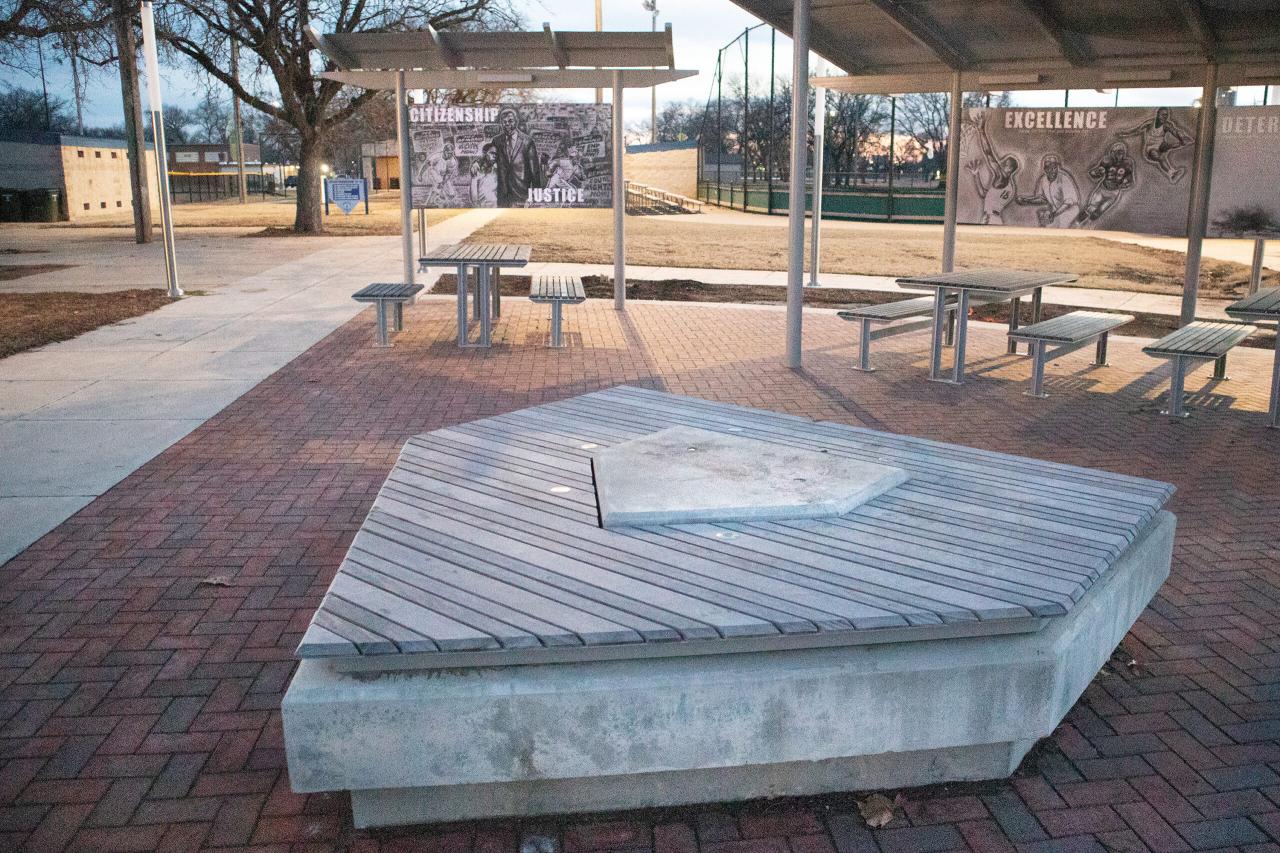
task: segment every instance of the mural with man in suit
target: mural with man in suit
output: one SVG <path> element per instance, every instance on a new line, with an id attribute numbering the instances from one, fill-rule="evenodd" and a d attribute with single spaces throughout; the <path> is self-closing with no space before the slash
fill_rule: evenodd
<path id="1" fill-rule="evenodd" d="M 418 208 L 519 207 L 562 207 L 603 208 L 612 207 L 611 105 L 531 103 L 465 106 L 418 105 L 410 108 L 410 134 L 412 150 L 412 204 Z"/>

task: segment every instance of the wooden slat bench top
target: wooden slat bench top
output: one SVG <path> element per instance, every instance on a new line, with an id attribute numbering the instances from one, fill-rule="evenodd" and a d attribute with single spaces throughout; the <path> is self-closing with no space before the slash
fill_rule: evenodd
<path id="1" fill-rule="evenodd" d="M 577 276 L 567 275 L 541 275 L 534 278 L 531 284 L 530 299 L 536 303 L 562 302 L 567 303 L 581 303 L 587 298 L 581 278 Z"/>
<path id="2" fill-rule="evenodd" d="M 1009 337 L 1017 339 L 1045 341 L 1055 343 L 1076 343 L 1093 338 L 1133 321 L 1133 316 L 1101 312 L 1076 311 L 1054 318 L 1018 328 L 1009 332 Z"/>
<path id="3" fill-rule="evenodd" d="M 373 657 L 415 655 L 412 665 L 446 666 L 460 654 L 491 655 L 500 663 L 536 662 L 553 653 L 569 660 L 671 654 L 672 644 L 697 644 L 690 653 L 728 651 L 746 644 L 768 649 L 1036 631 L 1049 618 L 1067 613 L 1146 528 L 1174 492 L 1169 484 L 634 388 L 619 387 L 414 436 L 405 444 L 296 652 L 301 657 L 367 658 L 374 667 L 396 665 Z M 903 468 L 910 479 L 845 515 L 832 518 L 603 529 L 599 523 L 592 468 L 593 451 L 678 424 Z"/>
<path id="4" fill-rule="evenodd" d="M 1280 321 L 1280 287 L 1261 290 L 1232 304 L 1225 309 L 1227 314 L 1236 319 L 1245 320 Z"/>
<path id="5" fill-rule="evenodd" d="M 383 300 L 388 301 L 406 301 L 424 289 L 423 285 L 414 284 L 410 285 L 399 282 L 392 283 L 373 283 L 356 292 L 352 297 L 355 301 L 372 302 Z"/>
<path id="6" fill-rule="evenodd" d="M 499 267 L 522 267 L 528 264 L 532 253 L 532 247 L 528 245 L 507 244 L 460 243 L 437 247 L 419 259 L 419 266 L 454 266 L 464 264 L 483 264 Z"/>
<path id="7" fill-rule="evenodd" d="M 1144 347 L 1143 351 L 1147 354 L 1168 357 L 1178 356 L 1209 359 L 1218 359 L 1257 330 L 1252 326 L 1229 322 L 1195 321 L 1175 331 Z"/>
<path id="8" fill-rule="evenodd" d="M 937 287 L 1007 293 L 1019 293 L 1041 287 L 1078 281 L 1076 274 L 1053 272 L 1037 272 L 1002 269 L 977 269 L 944 273 L 901 277 L 896 280 L 899 285 Z"/>

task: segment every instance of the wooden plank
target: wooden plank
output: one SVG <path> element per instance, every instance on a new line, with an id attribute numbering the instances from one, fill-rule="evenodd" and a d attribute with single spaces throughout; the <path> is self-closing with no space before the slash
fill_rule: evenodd
<path id="1" fill-rule="evenodd" d="M 346 572 L 337 574 L 330 586 L 328 594 L 377 618 L 359 623 L 381 634 L 396 643 L 401 652 L 444 650 L 474 650 L 498 648 L 500 645 L 495 638 L 470 626 L 443 616 Z M 357 621 L 357 613 L 345 616 L 352 621 Z"/>
<path id="2" fill-rule="evenodd" d="M 313 621 L 309 626 L 298 646 L 295 653 L 298 658 L 347 656 L 360 654 L 355 645 L 349 640 L 317 624 Z"/>
<path id="3" fill-rule="evenodd" d="M 338 615 L 338 610 L 333 608 L 327 594 L 313 617 L 313 624 L 333 634 L 348 640 L 361 655 L 393 654 L 398 652 L 396 645 L 388 639 L 372 632 L 361 624 L 351 622 Z"/>

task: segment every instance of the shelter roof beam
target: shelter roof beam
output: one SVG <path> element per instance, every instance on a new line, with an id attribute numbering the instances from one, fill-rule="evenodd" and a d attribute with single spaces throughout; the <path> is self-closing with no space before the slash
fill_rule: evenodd
<path id="1" fill-rule="evenodd" d="M 966 52 L 947 38 L 936 25 L 899 0 L 869 0 L 870 4 L 882 12 L 900 29 L 918 43 L 932 52 L 938 60 L 953 70 L 961 70 L 972 64 Z"/>
<path id="2" fill-rule="evenodd" d="M 1022 7 L 1033 16 L 1038 26 L 1047 37 L 1053 41 L 1064 58 L 1073 66 L 1079 67 L 1092 64 L 1094 56 L 1081 37 L 1064 29 L 1055 12 L 1044 0 L 1019 0 Z"/>

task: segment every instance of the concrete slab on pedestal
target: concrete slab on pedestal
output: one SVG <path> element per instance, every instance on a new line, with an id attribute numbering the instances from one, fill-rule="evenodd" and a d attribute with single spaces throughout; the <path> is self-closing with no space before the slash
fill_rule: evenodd
<path id="1" fill-rule="evenodd" d="M 825 518 L 842 515 L 905 481 L 908 475 L 903 469 L 694 427 L 676 426 L 603 449 L 593 456 L 594 478 L 602 526 L 613 527 Z"/>

